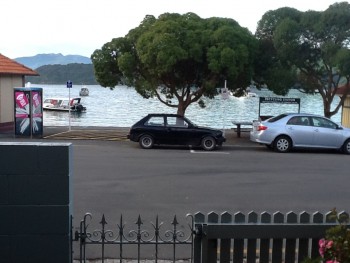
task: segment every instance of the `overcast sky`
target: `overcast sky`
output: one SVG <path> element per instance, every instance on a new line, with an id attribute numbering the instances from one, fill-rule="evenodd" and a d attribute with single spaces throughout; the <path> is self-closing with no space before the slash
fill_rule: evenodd
<path id="1" fill-rule="evenodd" d="M 138 26 L 147 14 L 157 17 L 165 12 L 183 14 L 191 11 L 203 18 L 214 17 L 222 17 L 235 19 L 242 27 L 248 28 L 254 34 L 257 23 L 265 12 L 286 6 L 295 8 L 301 11 L 313 10 L 323 11 L 333 4 L 341 1 L 328 0 L 217 0 L 0 0 L 0 53 L 11 58 L 31 56 L 44 53 L 57 53 L 79 55 L 90 57 L 94 50 L 99 49 L 113 38 L 125 36 L 129 30 Z"/>

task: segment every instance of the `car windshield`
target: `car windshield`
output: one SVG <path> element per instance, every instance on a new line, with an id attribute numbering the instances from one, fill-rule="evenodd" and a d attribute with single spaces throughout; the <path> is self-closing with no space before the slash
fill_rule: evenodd
<path id="1" fill-rule="evenodd" d="M 197 125 L 188 119 L 184 117 L 184 119 L 188 124 L 192 126 L 196 127 L 199 125 Z"/>

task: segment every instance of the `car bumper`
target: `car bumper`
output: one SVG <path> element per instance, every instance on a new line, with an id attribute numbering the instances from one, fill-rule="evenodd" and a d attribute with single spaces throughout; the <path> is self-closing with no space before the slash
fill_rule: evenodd
<path id="1" fill-rule="evenodd" d="M 225 141 L 226 143 L 226 138 L 224 137 L 219 137 L 221 138 L 216 138 L 216 141 L 218 145 L 222 145 Z"/>
<path id="2" fill-rule="evenodd" d="M 129 141 L 133 141 L 137 142 L 137 136 L 133 134 L 128 134 L 127 137 L 127 139 L 131 140 Z"/>
<path id="3" fill-rule="evenodd" d="M 264 137 L 263 139 L 260 133 L 252 132 L 250 132 L 250 141 L 262 144 L 270 144 L 273 143 L 269 140 L 265 140 Z"/>

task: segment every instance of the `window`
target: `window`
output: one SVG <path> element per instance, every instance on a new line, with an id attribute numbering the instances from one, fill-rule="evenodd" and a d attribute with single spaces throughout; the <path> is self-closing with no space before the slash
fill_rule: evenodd
<path id="1" fill-rule="evenodd" d="M 167 126 L 180 127 L 188 127 L 188 123 L 182 118 L 178 117 L 167 117 Z"/>
<path id="2" fill-rule="evenodd" d="M 313 125 L 317 127 L 329 128 L 336 129 L 337 127 L 338 126 L 334 123 L 326 119 L 319 117 L 314 117 L 313 120 Z"/>
<path id="3" fill-rule="evenodd" d="M 301 125 L 302 123 L 301 118 L 299 117 L 293 117 L 286 123 L 289 125 Z"/>
<path id="4" fill-rule="evenodd" d="M 294 125 L 309 126 L 309 121 L 308 117 L 302 116 L 295 116 L 297 117 L 293 117 L 286 123 L 289 125 Z"/>
<path id="5" fill-rule="evenodd" d="M 274 122 L 279 120 L 287 116 L 286 114 L 283 114 L 276 116 L 269 119 L 268 122 Z"/>
<path id="6" fill-rule="evenodd" d="M 145 124 L 145 125 L 152 126 L 164 126 L 164 118 L 160 116 L 153 116 L 155 117 L 151 117 Z"/>
<path id="7" fill-rule="evenodd" d="M 310 124 L 309 119 L 308 117 L 304 117 L 300 118 L 302 119 L 302 125 L 307 126 L 311 125 Z"/>

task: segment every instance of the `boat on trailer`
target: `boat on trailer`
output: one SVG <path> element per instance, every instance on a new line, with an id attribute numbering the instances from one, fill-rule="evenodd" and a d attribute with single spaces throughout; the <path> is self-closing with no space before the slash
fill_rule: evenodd
<path id="1" fill-rule="evenodd" d="M 86 111 L 86 107 L 84 107 L 81 103 L 81 98 L 77 97 L 79 98 L 69 98 L 71 99 L 65 98 L 46 98 L 43 103 L 43 110 L 53 111 L 80 112 L 84 112 Z"/>

